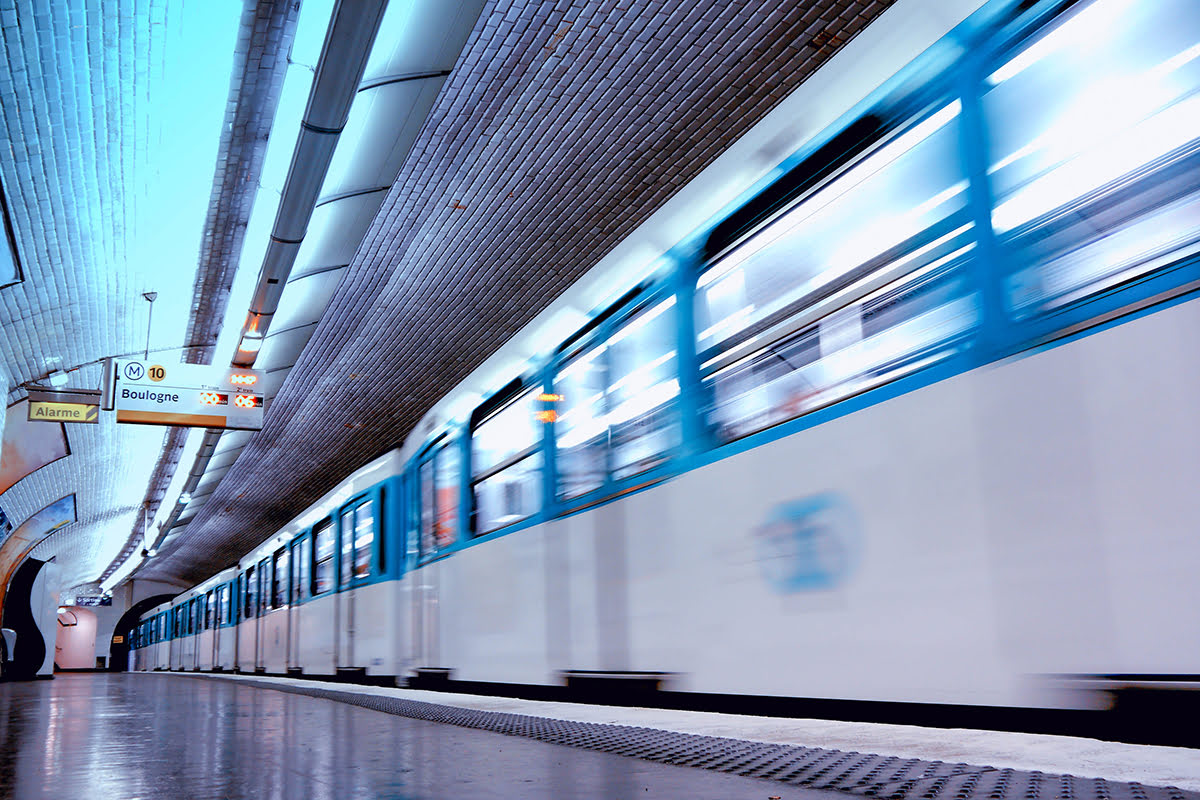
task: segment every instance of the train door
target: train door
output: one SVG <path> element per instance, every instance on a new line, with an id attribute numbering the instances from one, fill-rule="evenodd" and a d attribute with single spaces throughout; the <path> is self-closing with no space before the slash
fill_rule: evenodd
<path id="1" fill-rule="evenodd" d="M 218 652 L 217 647 L 217 636 L 218 632 L 215 603 L 217 591 L 213 590 L 208 592 L 205 598 L 205 626 L 209 633 L 210 658 L 208 662 L 208 667 L 210 670 L 217 665 Z"/>
<path id="2" fill-rule="evenodd" d="M 188 671 L 194 671 L 197 667 L 197 659 L 199 648 L 202 625 L 202 605 L 201 598 L 197 597 L 190 601 L 189 606 L 190 632 L 186 663 L 184 669 Z"/>
<path id="3" fill-rule="evenodd" d="M 216 646 L 217 634 L 216 627 L 211 623 L 217 611 L 214 605 L 216 599 L 214 590 L 203 595 L 204 605 L 204 631 L 208 636 L 204 643 L 205 647 L 205 654 L 203 658 L 199 658 L 199 668 L 204 670 L 204 664 L 208 664 L 209 670 L 216 666 L 217 660 L 217 651 Z"/>
<path id="4" fill-rule="evenodd" d="M 303 668 L 300 653 L 300 619 L 302 604 L 309 598 L 311 587 L 309 578 L 311 558 L 311 540 L 306 533 L 291 545 L 292 553 L 290 561 L 291 577 L 290 584 L 291 590 L 288 614 L 287 667 L 289 671 Z"/>
<path id="5" fill-rule="evenodd" d="M 240 646 L 238 630 L 241 614 L 240 608 L 241 586 L 242 575 L 236 575 L 231 582 L 230 609 L 230 632 L 233 653 L 232 668 L 235 672 L 239 670 L 240 658 Z"/>
<path id="6" fill-rule="evenodd" d="M 353 651 L 354 625 L 354 598 L 351 590 L 352 576 L 354 523 L 354 508 L 346 507 L 339 516 L 338 525 L 339 557 L 338 562 L 338 589 L 335 600 L 336 611 L 335 618 L 335 666 L 338 670 L 355 667 Z"/>
<path id="7" fill-rule="evenodd" d="M 169 621 L 171 634 L 167 649 L 168 653 L 167 666 L 169 670 L 177 669 L 180 661 L 182 608 L 177 606 L 171 609 L 169 615 Z"/>
<path id="8" fill-rule="evenodd" d="M 189 612 L 191 633 L 189 640 L 189 645 L 185 670 L 193 671 L 197 668 L 200 637 L 202 624 L 201 609 L 202 603 L 199 597 L 190 601 L 190 608 Z"/>
<path id="9" fill-rule="evenodd" d="M 461 479 L 457 443 L 450 441 L 430 451 L 420 465 L 418 474 L 419 528 L 419 551 L 418 562 L 430 559 L 457 540 L 458 504 Z M 414 619 L 413 629 L 415 666 L 440 666 L 440 567 L 431 563 L 412 572 Z"/>
<path id="10" fill-rule="evenodd" d="M 256 612 L 257 567 L 251 565 L 241 577 L 241 593 L 239 605 L 241 616 L 237 629 L 238 651 L 238 671 L 252 672 L 255 664 L 255 644 L 254 639 Z"/>
<path id="11" fill-rule="evenodd" d="M 370 577 L 378 514 L 374 497 L 364 496 L 353 501 L 341 510 L 339 523 L 340 535 L 339 586 L 338 667 L 343 668 L 365 668 L 356 650 L 356 628 L 360 619 L 369 614 L 369 609 L 362 608 L 361 592 L 354 589 Z"/>
<path id="12" fill-rule="evenodd" d="M 213 656 L 212 667 L 214 671 L 222 667 L 220 645 L 224 631 L 222 625 L 224 619 L 223 615 L 225 606 L 223 595 L 224 584 L 217 586 L 214 592 L 214 598 L 213 643 Z"/>
<path id="13" fill-rule="evenodd" d="M 264 618 L 270 607 L 272 584 L 271 580 L 272 562 L 269 556 L 260 562 L 258 572 L 258 602 L 255 623 L 256 630 L 255 641 L 255 660 L 254 665 L 255 671 L 265 671 L 265 647 L 266 627 L 264 623 Z"/>

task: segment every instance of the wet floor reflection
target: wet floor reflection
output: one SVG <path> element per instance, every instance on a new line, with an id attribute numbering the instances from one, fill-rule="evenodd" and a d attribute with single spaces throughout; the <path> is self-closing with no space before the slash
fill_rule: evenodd
<path id="1" fill-rule="evenodd" d="M 172 675 L 96 675 L 62 675 L 51 681 L 0 684 L 0 798 L 23 800 L 96 796 L 108 800 L 163 798 L 261 798 L 265 800 L 347 800 L 351 798 L 472 799 L 653 798 L 795 798 L 829 794 L 695 769 L 678 768 L 508 736 L 407 719 L 331 701 L 240 685 L 227 681 Z"/>

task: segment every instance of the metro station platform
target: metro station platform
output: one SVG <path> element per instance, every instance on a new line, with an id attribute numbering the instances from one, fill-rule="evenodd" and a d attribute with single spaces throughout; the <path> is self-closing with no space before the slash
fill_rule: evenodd
<path id="1" fill-rule="evenodd" d="M 1077 738 L 808 720 L 784 720 L 701 713 L 541 702 L 251 676 L 198 676 L 164 673 L 59 675 L 55 680 L 0 684 L 0 798 L 288 798 L 742 798 L 884 797 L 893 800 L 1092 800 L 1195 800 L 1200 797 L 1200 750 L 1119 744 Z"/>

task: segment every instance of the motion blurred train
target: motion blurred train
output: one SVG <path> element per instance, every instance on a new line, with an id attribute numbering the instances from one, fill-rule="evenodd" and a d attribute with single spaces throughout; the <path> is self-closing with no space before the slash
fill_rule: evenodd
<path id="1" fill-rule="evenodd" d="M 1200 490 L 1200 301 L 1200 5 L 1194 0 L 998 1 L 983 6 L 665 256 L 661 268 L 468 414 L 364 466 L 235 565 L 145 615 L 133 634 L 135 668 L 434 680 L 523 691 L 586 678 L 644 681 L 695 697 L 799 698 L 1043 709 L 1090 706 L 1095 696 L 1066 689 L 1087 680 L 1166 681 L 1200 673 Z"/>

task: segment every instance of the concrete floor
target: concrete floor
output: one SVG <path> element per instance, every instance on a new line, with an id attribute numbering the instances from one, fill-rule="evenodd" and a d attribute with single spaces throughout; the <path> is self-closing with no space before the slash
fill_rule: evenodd
<path id="1" fill-rule="evenodd" d="M 277 800 L 375 798 L 521 798 L 525 800 L 583 798 L 795 799 L 826 800 L 835 794 L 692 768 L 671 766 L 487 732 L 403 718 L 337 702 L 224 681 L 123 674 L 58 675 L 54 680 L 0 684 L 0 799 L 29 800 L 94 797 L 106 800 L 253 798 Z"/>

